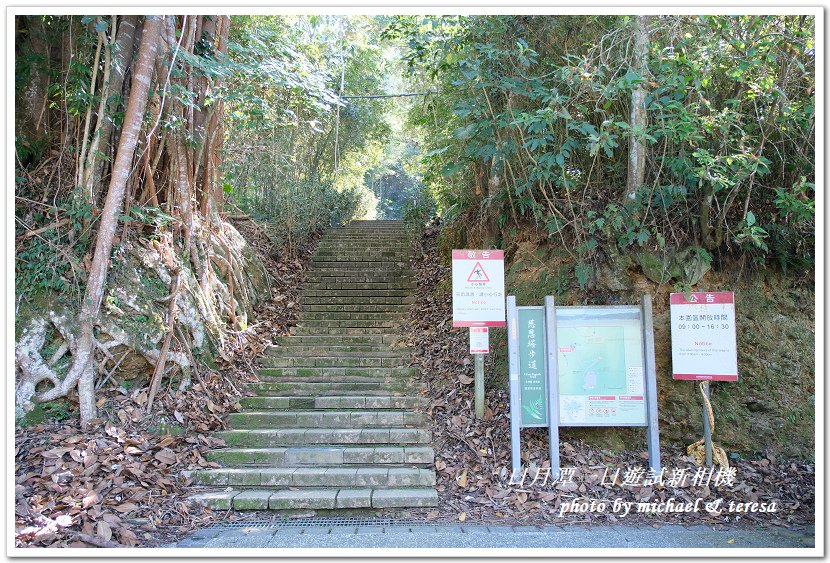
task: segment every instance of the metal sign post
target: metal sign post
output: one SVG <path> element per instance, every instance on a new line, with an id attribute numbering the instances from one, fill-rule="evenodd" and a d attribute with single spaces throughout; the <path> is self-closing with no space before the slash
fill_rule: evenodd
<path id="1" fill-rule="evenodd" d="M 518 313 L 515 296 L 507 296 L 507 313 L 508 349 L 510 412 L 511 457 L 512 463 L 512 475 L 517 475 L 521 469 L 520 439 L 521 419 L 521 403 L 519 385 L 518 331 Z"/>
<path id="2" fill-rule="evenodd" d="M 670 309 L 673 379 L 701 381 L 705 398 L 703 406 L 703 423 L 706 465 L 712 467 L 712 431 L 707 403 L 710 407 L 710 381 L 738 381 L 738 373 L 735 307 L 734 292 L 692 292 L 688 294 L 673 292 L 670 296 Z"/>
<path id="3" fill-rule="evenodd" d="M 471 349 L 475 362 L 474 390 L 475 416 L 483 419 L 485 412 L 484 393 L 484 363 L 483 354 L 489 351 L 481 351 L 481 346 L 486 340 L 488 327 L 505 327 L 504 272 L 504 254 L 502 250 L 483 250 L 453 249 L 452 254 L 453 317 L 453 327 L 470 327 Z M 485 332 L 481 333 L 476 331 L 483 328 Z"/>
<path id="4" fill-rule="evenodd" d="M 550 462 L 552 477 L 559 480 L 561 474 L 559 444 L 559 434 L 560 408 L 558 396 L 558 368 L 556 344 L 557 340 L 556 331 L 556 314 L 553 296 L 545 296 L 545 303 L 546 361 L 545 375 L 547 380 L 548 404 L 549 448 L 551 458 Z"/>

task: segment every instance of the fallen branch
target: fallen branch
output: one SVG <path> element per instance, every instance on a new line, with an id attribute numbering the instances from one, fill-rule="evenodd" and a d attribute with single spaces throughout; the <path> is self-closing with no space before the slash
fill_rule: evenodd
<path id="1" fill-rule="evenodd" d="M 51 229 L 58 228 L 65 225 L 69 223 L 69 218 L 65 218 L 45 226 L 39 228 L 34 230 L 31 230 L 17 237 L 15 241 L 22 241 Z"/>

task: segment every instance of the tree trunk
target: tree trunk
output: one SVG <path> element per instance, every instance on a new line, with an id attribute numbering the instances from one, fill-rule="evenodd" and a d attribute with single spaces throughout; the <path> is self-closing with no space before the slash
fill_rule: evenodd
<path id="1" fill-rule="evenodd" d="M 79 317 L 79 337 L 73 355 L 73 364 L 61 384 L 43 394 L 41 401 L 64 396 L 77 381 L 80 406 L 81 425 L 86 426 L 96 415 L 93 356 L 95 343 L 93 328 L 99 315 L 113 242 L 138 137 L 141 128 L 159 42 L 163 16 L 146 16 L 141 43 L 133 76 L 131 93 L 125 114 L 123 127 L 102 214 L 87 285 Z"/>
<path id="2" fill-rule="evenodd" d="M 647 116 L 644 104 L 646 96 L 646 92 L 641 82 L 632 92 L 630 122 L 631 134 L 629 147 L 628 172 L 626 191 L 626 198 L 633 201 L 636 197 L 637 191 L 643 185 L 645 176 L 646 150 L 644 135 L 647 124 Z M 648 45 L 648 16 L 640 15 L 635 18 L 634 29 L 634 49 L 631 70 L 644 77 L 646 70 L 646 60 Z"/>
<path id="3" fill-rule="evenodd" d="M 104 162 L 103 151 L 109 142 L 113 127 L 112 115 L 121 103 L 109 110 L 109 100 L 112 96 L 121 94 L 126 72 L 132 57 L 138 17 L 134 15 L 128 15 L 123 17 L 117 27 L 117 32 L 114 43 L 111 76 L 108 82 L 104 86 L 101 93 L 103 111 L 98 111 L 96 129 L 89 151 L 83 189 L 84 193 L 96 194 L 103 179 Z"/>

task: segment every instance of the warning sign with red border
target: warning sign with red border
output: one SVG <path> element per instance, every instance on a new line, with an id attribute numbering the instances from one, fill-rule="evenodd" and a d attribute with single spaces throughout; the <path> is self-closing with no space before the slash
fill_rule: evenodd
<path id="1" fill-rule="evenodd" d="M 670 298 L 673 378 L 679 380 L 738 381 L 738 376 L 734 292 L 693 292 L 688 295 L 681 293 L 671 293 Z"/>
<path id="2" fill-rule="evenodd" d="M 480 250 L 454 249 L 452 253 L 453 309 L 453 327 L 506 327 L 504 276 L 504 254 L 502 250 Z"/>

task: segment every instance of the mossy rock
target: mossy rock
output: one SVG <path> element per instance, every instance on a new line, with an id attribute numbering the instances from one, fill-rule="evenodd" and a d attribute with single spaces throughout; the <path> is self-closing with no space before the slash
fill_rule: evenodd
<path id="1" fill-rule="evenodd" d="M 672 253 L 668 252 L 662 252 L 640 251 L 634 255 L 644 274 L 650 280 L 659 284 L 664 284 L 669 282 L 672 278 L 679 277 L 680 273 L 674 260 Z"/>
<path id="2" fill-rule="evenodd" d="M 674 264 L 676 269 L 683 273 L 680 276 L 683 282 L 690 286 L 696 285 L 705 275 L 711 268 L 711 260 L 707 259 L 703 253 L 697 248 L 692 246 L 680 251 L 674 258 Z"/>

